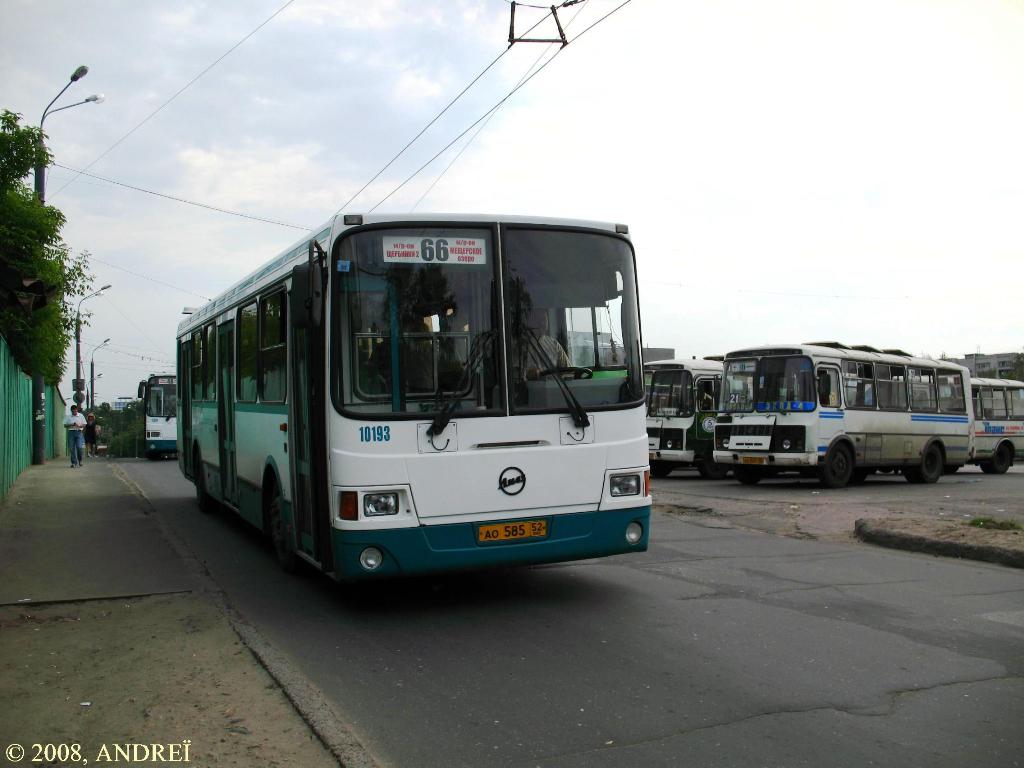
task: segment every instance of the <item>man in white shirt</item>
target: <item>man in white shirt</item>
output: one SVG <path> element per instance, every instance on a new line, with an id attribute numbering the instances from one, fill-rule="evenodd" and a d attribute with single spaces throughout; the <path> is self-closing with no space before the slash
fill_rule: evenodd
<path id="1" fill-rule="evenodd" d="M 70 415 L 65 418 L 63 423 L 68 433 L 68 445 L 72 467 L 80 467 L 82 463 L 84 444 L 84 429 L 86 425 L 86 419 L 80 414 L 78 405 L 71 405 Z"/>

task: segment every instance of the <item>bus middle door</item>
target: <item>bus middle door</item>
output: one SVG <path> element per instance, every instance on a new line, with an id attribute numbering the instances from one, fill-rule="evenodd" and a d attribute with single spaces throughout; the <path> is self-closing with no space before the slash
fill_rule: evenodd
<path id="1" fill-rule="evenodd" d="M 220 462 L 220 474 L 222 497 L 224 501 L 236 507 L 238 506 L 238 490 L 236 466 L 235 423 L 235 388 L 234 321 L 230 321 L 218 326 L 217 363 L 219 396 L 218 401 L 218 439 Z"/>

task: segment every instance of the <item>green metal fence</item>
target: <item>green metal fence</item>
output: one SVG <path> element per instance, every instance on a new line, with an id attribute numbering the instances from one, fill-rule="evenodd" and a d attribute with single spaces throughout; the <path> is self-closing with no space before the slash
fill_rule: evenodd
<path id="1" fill-rule="evenodd" d="M 4 338 L 0 335 L 0 498 L 5 496 L 23 469 L 31 463 L 32 453 L 32 389 L 31 378 L 17 365 Z M 65 403 L 55 385 L 46 385 L 47 424 L 45 454 L 47 458 L 55 458 L 65 454 L 63 422 Z"/>

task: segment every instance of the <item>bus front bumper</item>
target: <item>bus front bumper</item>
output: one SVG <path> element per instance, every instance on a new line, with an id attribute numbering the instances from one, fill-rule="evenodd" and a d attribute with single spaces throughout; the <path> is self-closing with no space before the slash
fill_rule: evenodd
<path id="1" fill-rule="evenodd" d="M 810 452 L 788 452 L 740 451 L 715 450 L 713 455 L 715 463 L 734 465 L 745 465 L 754 467 L 771 468 L 813 467 L 819 465 L 819 454 Z"/>
<path id="2" fill-rule="evenodd" d="M 374 579 L 398 576 L 558 562 L 647 551 L 650 520 L 650 505 L 626 509 L 578 513 L 407 528 L 368 530 L 332 530 L 335 576 L 342 581 Z M 481 543 L 478 539 L 479 526 L 525 520 L 547 520 L 547 536 L 539 538 Z M 378 566 L 369 571 L 361 562 L 361 556 L 369 548 L 375 548 L 381 555 Z M 629 543 L 626 538 L 627 527 L 635 522 L 642 526 L 642 535 L 636 543 Z"/>
<path id="3" fill-rule="evenodd" d="M 145 441 L 145 450 L 152 453 L 161 452 L 177 452 L 177 444 L 176 439 L 149 439 Z"/>
<path id="4" fill-rule="evenodd" d="M 650 449 L 649 452 L 649 461 L 667 461 L 685 463 L 693 463 L 695 459 L 695 450 Z"/>

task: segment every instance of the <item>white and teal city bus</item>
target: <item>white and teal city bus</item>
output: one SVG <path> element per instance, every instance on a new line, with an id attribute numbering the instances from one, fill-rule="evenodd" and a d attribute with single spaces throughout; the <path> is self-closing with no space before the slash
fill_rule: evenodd
<path id="1" fill-rule="evenodd" d="M 193 480 L 202 508 L 227 507 L 271 536 L 280 564 L 289 569 L 302 559 L 340 580 L 568 560 L 643 551 L 647 546 L 651 505 L 634 251 L 623 225 L 523 217 L 340 215 L 181 322 L 178 333 L 182 470 Z"/>
<path id="2" fill-rule="evenodd" d="M 1018 456 L 1024 455 L 1024 382 L 1004 379 L 972 378 L 971 385 L 974 420 L 974 462 L 987 474 L 1001 474 L 1007 471 Z"/>
<path id="3" fill-rule="evenodd" d="M 177 454 L 177 395 L 176 376 L 172 373 L 163 373 L 150 376 L 139 384 L 138 396 L 143 403 L 145 426 L 145 440 L 143 448 L 145 457 L 152 460 Z"/>
<path id="4" fill-rule="evenodd" d="M 788 470 L 816 475 L 826 487 L 843 487 L 852 481 L 860 482 L 876 470 L 900 471 L 910 483 L 931 483 L 973 458 L 973 418 L 965 396 L 970 391 L 969 370 L 950 362 L 914 357 L 899 350 L 880 350 L 867 346 L 850 347 L 834 342 L 743 349 L 726 355 L 714 456 L 717 462 L 733 465 L 735 477 L 747 485 Z"/>

